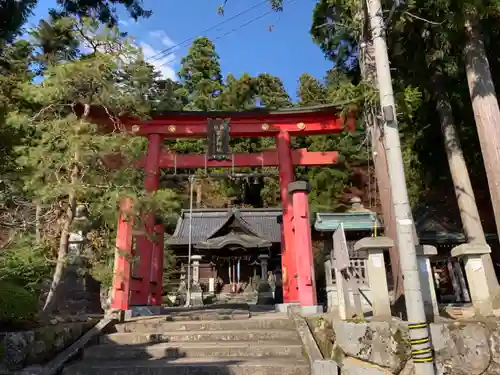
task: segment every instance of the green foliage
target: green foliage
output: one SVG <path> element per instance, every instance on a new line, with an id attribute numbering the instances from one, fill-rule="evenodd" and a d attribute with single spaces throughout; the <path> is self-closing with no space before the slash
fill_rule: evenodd
<path id="1" fill-rule="evenodd" d="M 216 52 L 213 42 L 203 36 L 194 40 L 187 55 L 181 61 L 182 66 L 179 75 L 183 87 L 179 89 L 179 96 L 185 100 L 185 110 L 201 110 L 205 111 L 218 109 L 217 99 L 220 95 L 223 89 L 222 76 L 219 61 L 219 57 Z"/>
<path id="2" fill-rule="evenodd" d="M 218 55 L 212 42 L 206 38 L 198 38 L 193 43 L 186 57 L 182 59 L 182 65 L 179 73 L 180 83 L 174 94 L 177 100 L 182 100 L 184 104 L 182 110 L 205 110 L 242 111 L 260 107 L 264 107 L 272 109 L 287 107 L 292 105 L 291 100 L 279 78 L 268 74 L 261 74 L 253 78 L 247 72 L 238 77 L 228 74 L 223 81 Z M 217 180 L 204 183 L 204 198 L 203 203 L 210 207 L 240 201 L 245 187 L 241 182 L 226 180 Z M 255 139 L 246 138 L 242 139 L 231 139 L 231 148 L 233 152 L 257 152 L 272 148 L 274 144 L 274 139 L 260 138 Z M 176 152 L 183 153 L 205 153 L 205 140 L 177 140 L 165 142 L 169 148 Z M 262 187 L 261 195 L 264 204 L 276 205 L 279 200 L 279 192 L 278 185 L 274 178 L 265 178 L 264 185 L 253 186 L 254 189 Z M 228 172 L 221 170 L 213 170 L 210 172 L 219 173 Z M 248 168 L 240 172 L 251 172 Z M 197 174 L 204 174 L 201 169 Z"/>
<path id="3" fill-rule="evenodd" d="M 25 41 L 18 41 L 5 47 L 0 55 L 0 161 L 0 207 L 8 201 L 14 187 L 14 181 L 17 178 L 11 173 L 15 168 L 15 162 L 14 147 L 18 145 L 23 133 L 19 126 L 12 126 L 6 122 L 6 118 L 9 112 L 25 105 L 25 101 L 22 95 L 21 85 L 26 81 L 31 79 L 33 75 L 29 70 L 29 59 L 32 52 L 32 46 Z"/>
<path id="4" fill-rule="evenodd" d="M 151 11 L 143 8 L 141 0 L 57 0 L 58 8 L 50 10 L 53 17 L 64 17 L 77 15 L 80 18 L 91 17 L 101 22 L 113 26 L 117 26 L 118 18 L 117 5 L 123 5 L 133 19 L 137 19 L 151 16 Z M 5 44 L 13 41 L 22 31 L 22 27 L 31 14 L 38 2 L 37 0 L 5 0 L 0 2 L 0 52 Z"/>
<path id="5" fill-rule="evenodd" d="M 115 27 L 103 26 L 98 18 L 112 24 L 116 21 L 112 12 L 107 14 L 97 2 L 71 4 L 63 1 L 64 10 L 39 23 L 38 27 L 30 32 L 30 40 L 8 45 L 1 57 L 4 80 L 0 79 L 0 89 L 6 98 L 1 103 L 5 120 L 0 132 L 13 134 L 12 138 L 6 138 L 5 161 L 0 167 L 16 176 L 16 185 L 9 180 L 9 186 L 21 186 L 11 191 L 29 202 L 36 202 L 44 207 L 57 207 L 57 220 L 51 221 L 52 231 L 45 230 L 41 244 L 35 247 L 32 235 L 18 236 L 9 249 L 0 255 L 0 270 L 6 280 L 34 292 L 41 281 L 51 273 L 59 239 L 77 227 L 73 217 L 76 206 L 83 204 L 87 209 L 89 250 L 86 256 L 92 266 L 90 272 L 107 287 L 112 281 L 118 203 L 125 196 L 133 198 L 135 223 L 142 230 L 141 213 L 152 210 L 160 217 L 170 217 L 186 200 L 186 183 L 169 183 L 170 189 L 162 189 L 148 196 L 143 190 L 144 171 L 135 168 L 109 169 L 104 161 L 107 154 L 120 153 L 129 161 L 136 160 L 145 152 L 146 140 L 140 137 L 130 137 L 112 114 L 126 114 L 145 119 L 155 111 L 176 110 L 213 110 L 242 111 L 260 107 L 278 109 L 294 105 L 279 78 L 268 74 L 232 76 L 222 77 L 220 63 L 213 42 L 206 38 L 197 38 L 182 61 L 178 82 L 164 80 L 133 43 Z M 297 138 L 294 145 L 315 151 L 338 150 L 346 159 L 345 168 L 312 168 L 299 171 L 300 176 L 308 179 L 315 188 L 311 198 L 314 209 L 334 209 L 340 205 L 344 194 L 354 185 L 352 173 L 353 168 L 366 166 L 366 156 L 359 150 L 365 135 L 359 134 Z M 323 83 L 306 74 L 300 77 L 299 105 L 338 103 L 340 109 L 351 109 L 361 105 L 374 92 L 355 81 L 349 70 L 330 71 Z M 223 205 L 231 201 L 241 205 L 276 206 L 280 204 L 278 176 L 251 183 L 232 180 L 204 181 L 203 204 L 210 207 Z M 232 152 L 258 152 L 275 147 L 273 138 L 231 139 Z M 168 140 L 164 145 L 172 151 L 183 153 L 205 153 L 205 140 L 190 141 Z M 102 108 L 109 126 L 106 133 L 104 126 L 88 121 L 87 109 Z M 165 252 L 165 282 L 171 277 L 175 260 L 170 251 Z M 66 14 L 81 12 L 91 6 L 94 19 L 62 17 Z M 250 190 L 258 197 L 250 203 L 241 197 Z M 34 67 L 42 82 L 35 83 L 29 67 Z M 104 1 L 99 4 L 131 4 L 136 2 Z M 262 172 L 278 171 L 274 168 L 265 167 Z M 10 207 L 6 204 L 0 207 L 9 211 Z M 408 92 L 408 103 L 414 97 Z M 275 10 L 281 6 L 276 1 Z"/>
<path id="6" fill-rule="evenodd" d="M 42 63 L 47 60 L 53 63 L 59 60 L 69 60 L 77 57 L 80 40 L 77 38 L 76 21 L 71 17 L 58 18 L 52 17 L 48 20 L 41 20 L 37 28 L 29 31 L 36 45 L 40 47 L 40 54 L 37 56 L 39 61 Z"/>
<path id="7" fill-rule="evenodd" d="M 340 166 L 330 167 L 303 168 L 299 169 L 299 175 L 309 180 L 313 189 L 310 195 L 311 211 L 329 211 L 341 208 L 346 199 L 345 195 L 351 193 L 353 187 L 357 188 L 356 193 L 363 193 L 365 186 L 358 181 L 359 168 L 357 170 L 353 167 L 366 167 L 369 155 L 366 149 L 361 146 L 365 138 L 362 128 L 359 133 L 346 133 L 318 136 L 301 137 L 296 139 L 296 147 L 305 147 L 312 151 L 338 151 L 344 161 Z M 350 103 L 354 106 L 362 100 L 363 95 L 358 87 L 352 83 L 347 75 L 341 71 L 329 71 L 324 84 L 308 74 L 301 75 L 297 92 L 299 99 L 299 104 L 304 106 L 343 102 Z"/>
<path id="8" fill-rule="evenodd" d="M 132 18 L 136 20 L 149 17 L 152 13 L 151 11 L 144 8 L 141 0 L 69 0 L 59 0 L 57 1 L 61 8 L 58 12 L 53 12 L 63 16 L 75 15 L 79 17 L 92 17 L 102 23 L 112 26 L 116 26 L 118 21 L 118 17 L 116 5 L 121 5 L 125 7 Z"/>
<path id="9" fill-rule="evenodd" d="M 43 280 L 50 276 L 53 266 L 53 262 L 49 260 L 50 251 L 42 246 L 35 245 L 34 237 L 29 236 L 22 236 L 10 246 L 2 250 L 0 254 L 0 280 L 11 282 L 21 286 L 29 292 L 33 294 L 37 291 L 40 284 Z"/>
<path id="10" fill-rule="evenodd" d="M 172 280 L 178 277 L 176 263 L 176 258 L 174 252 L 168 247 L 165 242 L 164 253 L 164 261 L 163 284 L 163 295 L 173 291 L 171 289 L 173 284 Z"/>
<path id="11" fill-rule="evenodd" d="M 230 73 L 226 77 L 224 88 L 220 100 L 220 107 L 225 110 L 238 111 L 250 109 L 254 108 L 256 104 L 255 100 L 257 92 L 256 80 L 247 73 L 244 73 L 241 77 L 237 78 Z"/>
<path id="12" fill-rule="evenodd" d="M 60 18 L 52 20 L 52 29 L 57 35 L 56 26 L 63 25 L 69 27 L 63 32 L 76 37 L 75 46 L 87 45 L 91 47 L 89 53 L 65 53 L 66 42 L 46 47 L 42 69 L 43 85 L 26 80 L 19 88 L 20 95 L 27 104 L 25 108 L 19 107 L 9 112 L 6 123 L 9 127 L 21 129 L 23 144 L 15 147 L 17 155 L 17 167 L 22 173 L 22 181 L 25 194 L 41 204 L 61 205 L 62 209 L 59 226 L 55 231 L 54 236 L 66 236 L 71 228 L 77 229 L 74 214 L 77 205 L 83 203 L 87 206 L 89 238 L 92 248 L 90 263 L 94 266 L 92 272 L 105 286 L 110 284 L 113 267 L 115 229 L 118 203 L 125 196 L 133 197 L 135 213 L 139 219 L 142 212 L 152 210 L 159 215 L 169 214 L 179 206 L 176 194 L 170 190 L 160 190 L 152 195 L 146 195 L 143 190 L 143 172 L 131 166 L 120 169 L 108 169 L 102 157 L 108 154 L 119 153 L 134 161 L 145 151 L 145 140 L 129 136 L 111 114 L 125 113 L 141 117 L 147 116 L 152 108 L 151 99 L 162 95 L 160 86 L 156 86 L 156 73 L 144 60 L 140 51 L 116 29 L 103 27 L 93 20 L 84 19 L 77 22 Z M 105 110 L 113 127 L 105 132 L 102 125 L 87 121 L 88 111 L 99 107 Z M 6 267 L 22 270 L 22 266 L 16 267 L 14 261 L 20 262 L 24 259 L 13 258 L 11 252 L 5 262 Z M 26 277 L 48 277 L 47 273 L 39 272 L 39 268 L 45 269 L 41 266 L 32 270 L 33 276 L 26 271 Z M 39 31 L 36 41 L 46 46 L 46 40 Z M 38 30 L 44 30 L 48 24 L 42 24 Z M 17 280 L 20 276 L 11 272 L 13 278 Z M 140 227 L 144 224 L 138 219 L 136 223 Z M 15 246 L 22 247 L 17 240 Z"/>
<path id="13" fill-rule="evenodd" d="M 0 280 L 0 323 L 3 324 L 10 325 L 32 320 L 37 311 L 37 298 L 33 293 L 14 283 Z"/>
<path id="14" fill-rule="evenodd" d="M 101 28 L 94 22 L 84 21 L 84 35 L 96 35 L 92 38 L 107 52 L 94 52 L 82 59 L 65 61 L 61 60 L 55 65 L 49 64 L 44 73 L 43 85 L 26 83 L 23 88 L 23 96 L 38 112 L 34 115 L 27 113 L 17 113 L 12 115 L 9 121 L 24 126 L 29 137 L 23 146 L 18 147 L 20 167 L 29 172 L 25 179 L 25 189 L 31 192 L 38 201 L 42 202 L 58 200 L 70 194 L 74 194 L 77 200 L 86 201 L 91 197 L 99 197 L 108 204 L 114 203 L 120 195 L 125 193 L 137 175 L 132 168 L 121 170 L 108 170 L 102 162 L 101 154 L 119 152 L 127 156 L 137 151 L 137 141 L 128 136 L 117 126 L 113 133 L 102 132 L 96 123 L 87 122 L 85 118 L 78 115 L 78 106 L 83 106 L 83 111 L 87 110 L 87 106 L 101 106 L 116 113 L 122 112 L 143 115 L 149 110 L 144 94 L 145 89 L 131 73 L 144 74 L 137 61 L 141 57 L 137 50 L 133 47 L 113 29 Z M 128 65 L 131 60 L 135 69 L 129 69 Z"/>
<path id="15" fill-rule="evenodd" d="M 284 108 L 291 106 L 291 100 L 284 87 L 283 84 L 279 78 L 266 73 L 264 74 L 260 74 L 256 79 L 256 90 L 258 94 L 258 98 L 261 105 L 267 108 L 274 109 Z"/>
<path id="16" fill-rule="evenodd" d="M 5 44 L 13 41 L 15 37 L 19 35 L 22 26 L 27 19 L 31 14 L 34 7 L 36 6 L 37 0 L 7 0 L 0 2 L 0 50 L 2 50 Z"/>
<path id="17" fill-rule="evenodd" d="M 455 116 L 463 141 L 465 157 L 472 162 L 472 170 L 476 175 L 484 173 L 481 161 L 477 156 L 478 146 L 470 105 L 463 105 L 469 102 L 469 95 L 464 74 L 463 51 L 464 44 L 463 13 L 473 5 L 484 23 L 492 26 L 491 19 L 498 1 L 456 1 L 444 0 L 422 1 L 416 0 L 398 7 L 387 22 L 387 39 L 399 123 L 402 136 L 402 150 L 410 198 L 413 204 L 422 199 L 430 188 L 442 188 L 444 180 L 449 179 L 447 162 L 443 147 L 436 147 L 436 141 L 442 142 L 439 119 L 435 112 L 435 89 L 431 79 L 438 71 L 445 76 L 445 86 L 452 99 Z M 339 71 L 346 71 L 353 79 L 354 86 L 369 88 L 370 94 L 363 90 L 361 106 L 378 107 L 378 93 L 360 79 L 358 57 L 366 46 L 358 46 L 361 40 L 369 36 L 369 28 L 364 23 L 367 19 L 363 2 L 335 0 L 320 0 L 313 13 L 312 37 L 328 58 L 334 61 Z M 486 40 L 497 38 L 499 27 L 490 27 L 485 35 Z M 382 1 L 383 9 L 391 9 L 392 2 Z M 493 48 L 489 53 L 496 53 Z M 497 61 L 497 57 L 490 60 Z"/>

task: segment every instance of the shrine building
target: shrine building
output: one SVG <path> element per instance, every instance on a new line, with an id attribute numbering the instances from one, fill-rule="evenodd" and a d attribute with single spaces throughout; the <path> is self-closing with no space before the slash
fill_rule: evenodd
<path id="1" fill-rule="evenodd" d="M 179 216 L 175 232 L 167 241 L 168 246 L 175 254 L 178 266 L 183 278 L 188 262 L 190 240 L 192 245 L 192 258 L 199 259 L 199 269 L 196 280 L 201 287 L 204 294 L 213 295 L 227 295 L 233 293 L 253 293 L 259 280 L 275 279 L 275 275 L 281 272 L 281 225 L 278 220 L 282 213 L 282 209 L 242 209 L 231 208 L 227 209 L 193 209 L 192 214 L 187 210 L 183 210 Z"/>

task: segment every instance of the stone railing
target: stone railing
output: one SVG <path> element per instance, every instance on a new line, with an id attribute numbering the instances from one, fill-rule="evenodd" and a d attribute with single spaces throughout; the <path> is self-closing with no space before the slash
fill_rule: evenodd
<path id="1" fill-rule="evenodd" d="M 391 295 L 388 288 L 387 273 L 384 255 L 393 244 L 393 240 L 383 237 L 367 237 L 360 240 L 354 245 L 354 254 L 366 254 L 366 258 L 350 258 L 350 268 L 349 273 L 352 277 L 351 283 L 347 283 L 343 286 L 338 283 L 334 275 L 339 273 L 333 271 L 332 260 L 326 260 L 325 265 L 326 287 L 328 302 L 328 311 L 336 311 L 346 320 L 355 316 L 359 317 L 365 313 L 380 317 L 391 317 Z M 437 316 L 439 314 L 429 257 L 436 255 L 437 251 L 435 247 L 426 245 L 417 245 L 417 253 L 424 304 L 428 316 Z"/>

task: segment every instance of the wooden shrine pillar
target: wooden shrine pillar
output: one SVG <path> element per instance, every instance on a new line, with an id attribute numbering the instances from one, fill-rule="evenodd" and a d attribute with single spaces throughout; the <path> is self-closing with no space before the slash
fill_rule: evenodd
<path id="1" fill-rule="evenodd" d="M 134 305 L 151 305 L 151 299 L 154 289 L 150 283 L 153 263 L 159 263 L 159 261 L 153 259 L 154 238 L 155 220 L 154 212 L 144 213 L 143 222 L 145 235 L 138 236 L 137 243 L 136 254 L 138 258 L 138 274 L 136 278 L 140 284 L 140 293 L 134 297 Z M 159 188 L 159 180 L 160 170 L 159 166 L 163 137 L 159 134 L 150 134 L 148 137 L 148 142 L 145 161 L 145 177 L 144 186 L 146 193 L 151 193 L 155 191 Z M 163 251 L 157 251 L 154 256 L 163 258 Z"/>
<path id="2" fill-rule="evenodd" d="M 152 253 L 152 263 L 150 279 L 151 297 L 150 305 L 162 306 L 163 282 L 164 258 L 164 228 L 162 224 L 156 224 L 154 227 L 153 250 Z"/>
<path id="3" fill-rule="evenodd" d="M 118 222 L 115 253 L 114 268 L 111 296 L 111 310 L 128 310 L 130 306 L 129 300 L 131 285 L 131 266 L 133 235 L 133 217 L 131 213 L 132 205 L 132 200 L 126 197 L 121 203 Z"/>
<path id="4" fill-rule="evenodd" d="M 288 192 L 288 185 L 294 181 L 294 167 L 292 158 L 291 141 L 290 133 L 283 131 L 276 136 L 276 141 L 279 163 L 279 173 L 281 198 L 283 213 L 282 230 L 283 234 L 281 247 L 283 284 L 283 303 L 299 302 L 298 291 L 295 245 L 295 238 L 293 228 L 293 208 L 292 199 Z"/>
<path id="5" fill-rule="evenodd" d="M 311 314 L 324 312 L 322 307 L 317 305 L 316 284 L 314 265 L 314 258 L 312 245 L 311 228 L 309 213 L 308 195 L 311 190 L 311 186 L 306 181 L 296 181 L 288 184 L 288 189 L 293 201 L 293 217 L 296 257 L 296 262 L 298 273 L 298 291 L 301 309 L 302 314 Z"/>

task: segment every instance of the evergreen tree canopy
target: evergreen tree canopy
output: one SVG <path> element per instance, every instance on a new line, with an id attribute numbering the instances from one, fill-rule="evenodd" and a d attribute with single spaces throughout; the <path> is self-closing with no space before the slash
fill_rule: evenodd
<path id="1" fill-rule="evenodd" d="M 5 43 L 11 43 L 20 33 L 22 26 L 30 15 L 38 0 L 5 0 L 0 3 L 0 50 L 4 47 Z"/>
<path id="2" fill-rule="evenodd" d="M 182 66 L 179 75 L 182 85 L 179 94 L 186 101 L 185 110 L 202 110 L 204 111 L 215 110 L 218 108 L 217 99 L 221 94 L 223 89 L 222 76 L 219 60 L 214 44 L 207 38 L 197 38 L 192 44 L 187 55 L 181 61 Z"/>
<path id="3" fill-rule="evenodd" d="M 271 108 L 275 109 L 288 107 L 291 106 L 291 100 L 284 87 L 283 84 L 279 78 L 266 73 L 259 75 L 256 79 L 256 89 L 258 94 L 258 98 L 261 105 L 267 108 Z"/>

